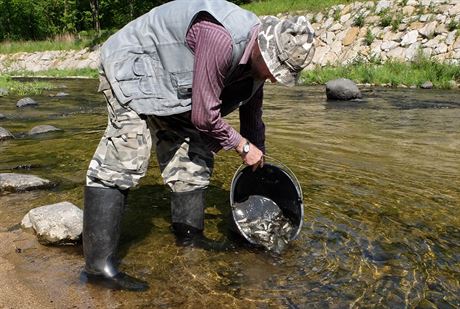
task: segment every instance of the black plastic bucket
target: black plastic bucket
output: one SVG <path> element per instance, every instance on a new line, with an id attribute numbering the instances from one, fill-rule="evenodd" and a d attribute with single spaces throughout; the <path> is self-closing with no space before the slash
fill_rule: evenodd
<path id="1" fill-rule="evenodd" d="M 251 166 L 242 165 L 236 172 L 231 183 L 230 200 L 232 211 L 233 222 L 241 235 L 252 244 L 258 244 L 251 237 L 244 232 L 238 222 L 244 217 L 263 216 L 266 212 L 279 207 L 282 213 L 293 224 L 293 229 L 290 233 L 289 240 L 293 240 L 298 237 L 302 227 L 304 214 L 302 190 L 296 177 L 286 166 L 279 162 L 274 163 L 270 162 L 266 162 L 263 167 L 253 171 Z M 244 209 L 239 206 L 244 204 Z M 260 202 L 261 198 L 266 201 Z M 252 199 L 256 196 L 258 199 Z"/>

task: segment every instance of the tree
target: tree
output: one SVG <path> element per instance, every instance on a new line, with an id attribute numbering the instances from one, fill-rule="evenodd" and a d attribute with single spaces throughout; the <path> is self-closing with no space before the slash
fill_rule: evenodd
<path id="1" fill-rule="evenodd" d="M 98 33 L 100 33 L 101 27 L 100 23 L 99 0 L 90 0 L 90 4 L 93 21 L 94 29 Z"/>

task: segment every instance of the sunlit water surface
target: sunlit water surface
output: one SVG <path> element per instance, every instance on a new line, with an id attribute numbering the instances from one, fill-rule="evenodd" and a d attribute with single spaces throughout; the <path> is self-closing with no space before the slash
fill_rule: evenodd
<path id="1" fill-rule="evenodd" d="M 230 182 L 241 161 L 233 151 L 218 153 L 212 184 L 207 195 L 206 236 L 229 245 L 227 250 L 217 251 L 177 248 L 169 228 L 169 195 L 161 180 L 156 162 L 151 161 L 151 168 L 139 188 L 131 191 L 120 248 L 121 268 L 149 282 L 151 290 L 141 294 L 107 291 L 84 284 L 77 278 L 83 264 L 81 248 L 50 248 L 35 244 L 25 245 L 36 250 L 24 250 L 22 262 L 17 267 L 17 275 L 42 279 L 28 282 L 41 288 L 58 301 L 67 291 L 81 295 L 80 306 L 133 307 L 190 307 L 321 308 L 376 307 L 460 308 L 460 92 L 377 88 L 363 90 L 364 100 L 360 102 L 327 102 L 323 87 L 304 87 L 286 88 L 270 85 L 266 87 L 264 117 L 267 128 L 267 154 L 287 165 L 299 179 L 304 194 L 305 223 L 299 237 L 280 256 L 250 247 L 233 237 L 228 228 Z M 61 87 L 35 98 L 40 104 L 35 108 L 16 109 L 15 104 L 19 97 L 0 97 L 0 110 L 7 118 L 0 121 L 0 126 L 9 129 L 18 138 L 0 143 L 0 172 L 31 173 L 54 181 L 59 184 L 53 190 L 1 195 L 0 200 L 0 232 L 20 222 L 27 211 L 35 207 L 66 200 L 82 208 L 84 177 L 88 163 L 105 128 L 107 119 L 103 97 L 96 93 L 96 80 L 59 80 L 52 82 Z M 62 128 L 62 132 L 29 137 L 24 134 L 38 124 L 47 124 Z M 63 91 L 70 95 L 60 98 L 49 96 Z M 238 127 L 237 115 L 232 115 L 228 120 Z"/>

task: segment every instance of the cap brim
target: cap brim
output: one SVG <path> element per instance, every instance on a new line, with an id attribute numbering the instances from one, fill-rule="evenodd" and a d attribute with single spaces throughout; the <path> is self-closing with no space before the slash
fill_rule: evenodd
<path id="1" fill-rule="evenodd" d="M 276 51 L 275 40 L 266 40 L 266 34 L 260 32 L 258 36 L 258 42 L 260 51 L 266 65 L 268 69 L 278 83 L 291 87 L 297 84 L 298 76 L 300 74 L 295 74 L 290 70 L 286 64 L 281 63 L 278 59 L 276 55 Z"/>

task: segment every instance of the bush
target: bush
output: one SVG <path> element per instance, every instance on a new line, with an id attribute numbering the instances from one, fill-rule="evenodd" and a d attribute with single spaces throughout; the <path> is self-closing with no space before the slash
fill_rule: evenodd
<path id="1" fill-rule="evenodd" d="M 374 41 L 375 39 L 375 37 L 370 29 L 368 29 L 366 33 L 365 40 L 366 45 L 370 46 Z"/>
<path id="2" fill-rule="evenodd" d="M 361 27 L 364 26 L 365 18 L 363 14 L 361 14 L 355 18 L 353 25 L 357 27 Z"/>

